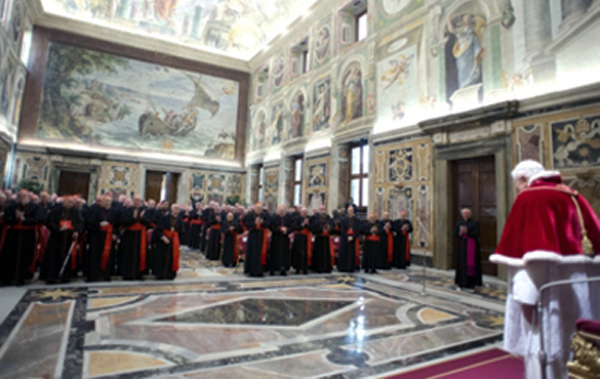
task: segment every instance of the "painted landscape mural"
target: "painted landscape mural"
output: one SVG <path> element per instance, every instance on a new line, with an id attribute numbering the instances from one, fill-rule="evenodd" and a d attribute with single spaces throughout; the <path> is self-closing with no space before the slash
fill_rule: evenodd
<path id="1" fill-rule="evenodd" d="M 66 45 L 52 43 L 49 48 L 37 133 L 38 138 L 90 145 L 96 147 L 104 146 L 125 149 L 146 150 L 229 159 L 234 158 L 239 91 L 239 82 L 191 72 Z"/>

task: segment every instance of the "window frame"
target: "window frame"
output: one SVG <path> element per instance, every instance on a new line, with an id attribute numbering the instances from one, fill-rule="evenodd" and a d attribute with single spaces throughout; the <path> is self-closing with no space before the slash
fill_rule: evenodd
<path id="1" fill-rule="evenodd" d="M 365 146 L 368 150 L 367 153 L 370 154 L 370 147 L 367 141 L 353 144 L 349 147 L 350 151 L 349 157 L 350 161 L 348 167 L 349 173 L 348 200 L 351 196 L 354 202 L 357 206 L 359 211 L 367 211 L 369 200 L 367 195 L 366 204 L 363 204 L 363 198 L 365 189 L 363 185 L 364 180 L 369 180 L 370 167 L 365 168 Z M 354 164 L 354 158 L 353 151 L 358 148 L 359 150 L 359 169 L 358 173 L 353 173 L 352 168 Z M 352 196 L 352 184 L 354 180 L 358 180 L 358 200 Z M 369 158 L 369 167 L 371 162 Z M 365 190 L 368 191 L 368 188 Z M 367 187 L 369 187 L 368 183 Z"/>
<path id="2" fill-rule="evenodd" d="M 293 157 L 293 163 L 292 198 L 292 206 L 296 206 L 303 203 L 303 187 L 304 165 L 304 160 L 303 156 Z M 296 186 L 299 186 L 299 201 L 295 204 L 296 196 Z M 300 167 L 298 172 L 297 168 L 297 163 L 300 162 Z M 299 180 L 295 179 L 299 176 Z"/>
<path id="3" fill-rule="evenodd" d="M 360 42 L 366 40 L 368 37 L 368 8 L 363 11 L 355 15 L 355 42 Z M 359 33 L 360 29 L 359 27 L 360 21 L 364 16 L 365 18 L 365 24 L 366 29 L 365 33 L 364 38 L 360 39 L 360 35 Z"/>

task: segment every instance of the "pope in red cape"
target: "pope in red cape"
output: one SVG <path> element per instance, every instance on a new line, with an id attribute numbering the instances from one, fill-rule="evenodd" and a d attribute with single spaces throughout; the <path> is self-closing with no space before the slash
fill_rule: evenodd
<path id="1" fill-rule="evenodd" d="M 542 286 L 561 280 L 582 279 L 600 275 L 600 257 L 594 255 L 600 251 L 600 222 L 586 199 L 563 183 L 560 173 L 553 171 L 545 171 L 540 163 L 533 161 L 523 161 L 511 172 L 518 194 L 508 218 L 499 244 L 495 253 L 489 258 L 492 262 L 506 265 L 508 281 L 504 333 L 504 349 L 525 359 L 526 377 L 540 377 L 543 370 L 548 378 L 566 377 L 566 363 L 570 353 L 569 344 L 577 317 L 600 318 L 600 302 L 593 301 L 594 294 L 600 292 L 600 283 L 589 283 L 581 282 L 555 287 L 548 291 L 541 292 Z M 539 302 L 541 313 L 535 313 L 535 307 Z M 547 357 L 543 362 L 539 357 Z"/>

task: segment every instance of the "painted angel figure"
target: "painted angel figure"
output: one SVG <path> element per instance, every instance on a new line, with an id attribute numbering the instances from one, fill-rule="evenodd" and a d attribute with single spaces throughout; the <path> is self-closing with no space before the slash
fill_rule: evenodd
<path id="1" fill-rule="evenodd" d="M 385 71 L 381 77 L 381 83 L 387 83 L 383 89 L 385 90 L 389 89 L 395 82 L 399 86 L 403 85 L 405 76 L 409 71 L 409 62 L 412 57 L 407 57 L 402 54 L 398 58 L 389 60 L 391 68 Z"/>

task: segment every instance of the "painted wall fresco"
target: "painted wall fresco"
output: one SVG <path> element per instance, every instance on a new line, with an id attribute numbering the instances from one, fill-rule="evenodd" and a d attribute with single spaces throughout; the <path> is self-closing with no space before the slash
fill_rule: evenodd
<path id="1" fill-rule="evenodd" d="M 20 118 L 21 107 L 26 77 L 26 70 L 20 59 L 21 47 L 24 34 L 32 29 L 30 13 L 26 3 L 22 0 L 17 1 L 0 3 L 1 16 L 0 29 L 0 134 L 4 135 L 8 141 L 16 141 L 17 131 Z"/>
<path id="2" fill-rule="evenodd" d="M 412 240 L 412 246 L 432 250 L 433 237 L 431 232 L 433 225 L 433 200 L 432 187 L 433 179 L 431 175 L 432 169 L 432 148 L 431 141 L 427 138 L 378 145 L 373 148 L 374 165 L 374 175 L 371 175 L 371 201 L 373 205 L 373 210 L 380 215 L 385 211 L 389 211 L 392 218 L 398 218 L 401 210 L 407 210 L 409 219 L 413 221 L 414 229 Z"/>
<path id="3" fill-rule="evenodd" d="M 331 160 L 330 157 L 317 157 L 305 159 L 304 167 L 305 167 L 303 183 L 304 205 L 311 210 L 317 209 L 321 206 L 327 207 L 329 182 L 328 177 L 330 169 Z"/>
<path id="4" fill-rule="evenodd" d="M 129 150 L 140 150 L 193 155 L 230 159 L 234 158 L 236 126 L 239 94 L 239 83 L 224 79 L 181 70 L 66 45 L 53 43 L 49 46 L 40 113 L 36 136 L 41 139 L 88 145 L 98 149 L 105 146 Z"/>
<path id="5" fill-rule="evenodd" d="M 290 98 L 298 84 L 310 89 L 312 109 L 307 110 L 314 132 L 330 127 L 325 135 L 344 133 L 354 128 L 371 130 L 375 135 L 414 125 L 422 121 L 507 100 L 528 98 L 600 81 L 595 71 L 600 63 L 600 52 L 589 48 L 600 36 L 600 5 L 596 2 L 578 2 L 578 12 L 572 13 L 570 5 L 574 0 L 543 2 L 537 8 L 533 2 L 522 0 L 451 0 L 447 1 L 395 0 L 368 1 L 369 36 L 363 41 L 355 42 L 355 12 L 368 2 L 351 2 L 343 0 L 332 0 L 329 11 L 320 12 L 309 29 L 312 69 L 294 80 L 293 85 L 283 86 L 275 96 L 267 94 L 259 100 L 267 110 L 279 97 Z M 251 63 L 255 68 L 261 67 L 282 53 L 287 54 L 307 32 L 304 25 L 301 29 L 291 28 L 286 41 Z M 327 124 L 318 97 L 318 89 L 327 76 L 330 80 L 330 118 Z M 575 20 L 589 20 L 587 28 L 577 28 Z M 326 31 L 331 24 L 332 34 Z M 268 146 L 271 151 L 277 146 Z"/>
<path id="6" fill-rule="evenodd" d="M 304 91 L 298 90 L 292 97 L 290 108 L 290 138 L 295 138 L 302 137 L 305 132 L 305 124 L 307 109 L 307 100 L 306 95 Z"/>
<path id="7" fill-rule="evenodd" d="M 315 132 L 326 129 L 330 126 L 331 112 L 331 78 L 327 76 L 320 79 L 315 83 L 313 91 L 313 99 L 312 130 Z"/>
<path id="8" fill-rule="evenodd" d="M 170 40 L 244 59 L 250 58 L 265 43 L 277 34 L 299 15 L 304 13 L 315 1 L 253 0 L 138 0 L 115 1 L 94 0 L 43 0 L 44 9 L 49 12 L 93 22 L 110 27 L 124 29 L 134 33 Z"/>

